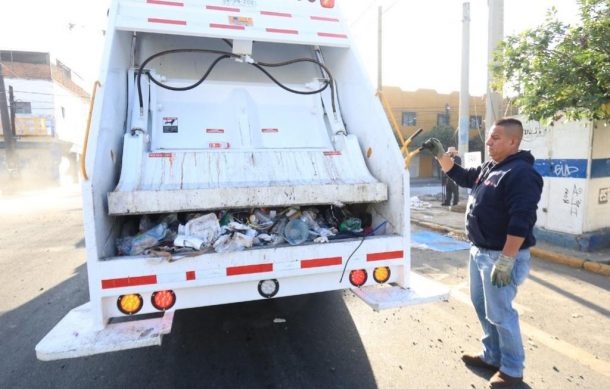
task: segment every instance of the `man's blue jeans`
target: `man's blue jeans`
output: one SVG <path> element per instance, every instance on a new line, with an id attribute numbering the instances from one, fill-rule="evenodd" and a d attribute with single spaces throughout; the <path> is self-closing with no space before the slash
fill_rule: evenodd
<path id="1" fill-rule="evenodd" d="M 518 313 L 511 305 L 516 295 L 518 286 L 525 281 L 529 272 L 530 264 L 530 255 L 529 248 L 518 252 L 512 274 L 512 280 L 510 284 L 501 288 L 496 287 L 491 284 L 491 273 L 493 266 L 501 252 L 492 250 L 487 250 L 472 246 L 470 250 L 470 289 L 471 299 L 483 329 L 483 335 L 482 339 L 483 347 L 482 359 L 489 364 L 499 366 L 501 371 L 513 377 L 523 377 L 524 352 L 520 330 Z"/>

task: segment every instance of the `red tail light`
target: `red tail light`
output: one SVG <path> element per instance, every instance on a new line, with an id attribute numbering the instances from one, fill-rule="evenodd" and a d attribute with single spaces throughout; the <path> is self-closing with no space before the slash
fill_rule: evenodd
<path id="1" fill-rule="evenodd" d="M 350 273 L 349 279 L 351 284 L 356 287 L 360 287 L 366 283 L 368 277 L 367 272 L 363 269 L 359 269 L 357 270 L 352 270 Z"/>
<path id="2" fill-rule="evenodd" d="M 335 2 L 335 0 L 320 0 L 322 7 L 327 8 L 334 8 Z"/>
<path id="3" fill-rule="evenodd" d="M 164 311 L 169 309 L 175 304 L 176 298 L 175 293 L 171 290 L 165 290 L 163 291 L 157 291 L 152 294 L 151 298 L 151 302 L 154 307 L 159 310 Z"/>

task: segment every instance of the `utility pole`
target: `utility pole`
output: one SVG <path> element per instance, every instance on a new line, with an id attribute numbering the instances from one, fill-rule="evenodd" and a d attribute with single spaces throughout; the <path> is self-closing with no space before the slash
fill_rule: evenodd
<path id="1" fill-rule="evenodd" d="M 382 29 L 382 7 L 381 4 L 378 8 L 378 70 L 378 91 L 382 91 Z"/>
<path id="2" fill-rule="evenodd" d="M 9 173 L 9 177 L 14 177 L 14 172 L 16 167 L 15 158 L 15 142 L 11 125 L 7 103 L 6 94 L 6 90 L 4 82 L 4 78 L 2 68 L 2 64 L 0 64 L 0 117 L 3 131 L 5 155 L 6 167 Z"/>
<path id="3" fill-rule="evenodd" d="M 504 0 L 488 0 L 488 66 L 487 83 L 486 106 L 485 124 L 486 134 L 486 139 L 494 122 L 502 116 L 501 112 L 502 108 L 502 97 L 500 93 L 491 90 L 492 75 L 490 67 L 493 62 L 493 53 L 503 38 L 504 10 Z M 488 159 L 489 156 L 486 150 L 484 159 Z"/>
<path id="4" fill-rule="evenodd" d="M 459 98 L 459 123 L 458 150 L 464 162 L 464 156 L 469 150 L 469 146 L 468 142 L 469 138 L 469 97 L 469 57 L 470 17 L 470 2 L 463 2 L 463 8 L 462 31 L 461 75 L 461 82 Z"/>

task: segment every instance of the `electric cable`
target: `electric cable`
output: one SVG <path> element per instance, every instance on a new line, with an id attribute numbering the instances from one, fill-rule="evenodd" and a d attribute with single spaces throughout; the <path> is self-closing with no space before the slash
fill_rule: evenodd
<path id="1" fill-rule="evenodd" d="M 358 245 L 352 252 L 347 259 L 342 272 L 339 283 L 341 283 L 343 279 L 347 266 L 351 258 L 359 248 L 360 248 L 364 241 L 366 237 L 372 235 L 382 227 L 388 223 L 389 222 L 385 221 L 384 222 L 380 224 L 367 234 L 363 234 L 362 239 L 361 239 L 359 244 Z"/>

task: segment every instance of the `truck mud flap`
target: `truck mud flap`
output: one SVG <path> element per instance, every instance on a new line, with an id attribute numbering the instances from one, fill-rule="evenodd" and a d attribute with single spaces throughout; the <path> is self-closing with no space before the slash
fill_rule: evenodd
<path id="1" fill-rule="evenodd" d="M 166 312 L 162 317 L 109 324 L 103 330 L 96 330 L 92 317 L 90 303 L 86 303 L 70 311 L 35 347 L 38 360 L 46 361 L 87 356 L 102 353 L 150 346 L 161 345 L 162 336 L 170 332 L 173 320 L 174 312 Z"/>
<path id="2" fill-rule="evenodd" d="M 439 301 L 447 301 L 449 296 L 449 288 L 441 283 L 432 280 L 411 271 L 411 287 L 406 289 L 397 285 L 371 286 L 352 290 L 353 292 L 376 311 L 404 306 L 421 304 Z"/>

